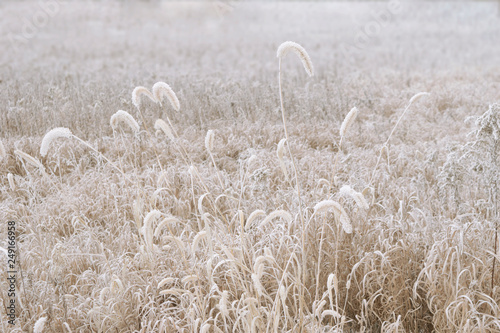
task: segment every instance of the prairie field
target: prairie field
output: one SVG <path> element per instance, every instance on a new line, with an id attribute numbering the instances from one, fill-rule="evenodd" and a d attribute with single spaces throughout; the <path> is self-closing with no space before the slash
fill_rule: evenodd
<path id="1" fill-rule="evenodd" d="M 396 0 L 375 2 L 131 1 L 5 1 L 0 2 L 0 253 L 1 332 L 500 332 L 500 252 L 498 236 L 500 169 L 500 2 L 423 2 Z"/>

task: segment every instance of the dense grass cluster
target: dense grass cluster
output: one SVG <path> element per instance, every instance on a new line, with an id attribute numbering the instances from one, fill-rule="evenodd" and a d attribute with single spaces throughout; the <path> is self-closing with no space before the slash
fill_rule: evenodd
<path id="1" fill-rule="evenodd" d="M 492 332 L 500 330 L 500 276 L 497 250 L 499 105 L 498 64 L 486 61 L 483 69 L 464 67 L 459 56 L 449 66 L 435 73 L 428 62 L 409 67 L 401 58 L 389 67 L 384 50 L 376 49 L 375 60 L 386 65 L 379 68 L 355 56 L 356 64 L 332 65 L 328 55 L 335 50 L 318 33 L 295 40 L 302 44 L 285 43 L 281 32 L 240 42 L 237 30 L 223 33 L 212 47 L 193 37 L 214 59 L 200 60 L 204 56 L 180 37 L 170 37 L 173 51 L 182 53 L 175 61 L 163 54 L 169 64 L 177 62 L 186 75 L 170 69 L 157 72 L 156 43 L 145 44 L 143 35 L 131 33 L 123 44 L 97 50 L 112 58 L 114 48 L 127 50 L 129 41 L 138 43 L 123 64 L 122 72 L 113 73 L 103 64 L 100 78 L 91 66 L 80 72 L 57 66 L 37 78 L 30 58 L 10 59 L 12 68 L 1 71 L 7 87 L 0 92 L 3 111 L 0 115 L 0 218 L 17 221 L 19 247 L 18 324 L 13 330 L 2 312 L 2 331 L 69 332 Z M 275 13 L 253 9 L 271 32 L 285 26 L 283 34 L 294 34 L 286 21 L 303 12 L 321 18 L 324 4 L 311 7 L 277 5 Z M 177 24 L 190 26 L 209 11 L 180 7 Z M 61 16 L 82 27 L 91 14 L 69 7 Z M 122 10 L 124 5 L 114 4 L 93 13 L 101 20 Z M 404 12 L 386 33 L 409 30 Z M 224 19 L 234 24 L 250 15 L 246 7 Z M 482 22 L 477 31 L 485 38 L 500 23 Z M 164 26 L 161 18 L 148 11 L 152 23 L 141 34 Z M 141 60 L 151 73 L 128 73 L 136 60 Z M 70 48 L 62 53 L 79 64 L 96 63 L 78 58 Z M 435 7 L 426 14 L 444 18 L 445 8 Z M 128 17 L 114 27 L 118 36 L 124 24 L 138 24 Z M 57 21 L 43 33 L 58 36 Z M 8 299 L 3 276 L 0 283 L 4 305 Z M 6 231 L 1 227 L 0 247 L 5 248 Z M 425 26 L 422 34 L 437 34 L 433 26 Z M 210 67 L 229 71 L 226 76 L 214 73 Z M 50 47 L 33 42 L 38 53 Z M 408 42 L 408 54 L 421 49 Z M 484 60 L 480 50 L 468 56 Z M 227 60 L 220 67 L 215 53 Z M 468 23 L 477 24 L 477 17 L 471 14 Z M 199 63 L 201 74 L 190 68 Z M 323 27 L 310 23 L 311 31 Z M 146 13 L 146 4 L 135 14 Z M 150 51 L 152 60 L 141 58 Z M 227 48 L 231 40 L 235 54 Z"/>

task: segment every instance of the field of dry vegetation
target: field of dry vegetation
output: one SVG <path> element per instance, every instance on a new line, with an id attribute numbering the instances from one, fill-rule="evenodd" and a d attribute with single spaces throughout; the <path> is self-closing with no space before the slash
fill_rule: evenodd
<path id="1" fill-rule="evenodd" d="M 500 252 L 495 245 L 500 179 L 500 83 L 500 18 L 496 2 L 401 2 L 394 12 L 388 2 L 245 3 L 241 2 L 60 2 L 45 22 L 40 1 L 0 1 L 0 252 L 2 313 L 1 332 L 500 332 Z M 16 326 L 8 323 L 8 221 L 15 221 L 17 246 Z M 287 40 L 301 44 L 311 59 L 315 75 L 309 76 L 295 50 L 277 58 L 278 47 Z M 281 65 L 282 111 L 278 81 L 279 58 Z M 148 89 L 139 91 L 134 105 L 131 94 L 138 85 Z M 157 82 L 155 95 L 147 96 Z"/>

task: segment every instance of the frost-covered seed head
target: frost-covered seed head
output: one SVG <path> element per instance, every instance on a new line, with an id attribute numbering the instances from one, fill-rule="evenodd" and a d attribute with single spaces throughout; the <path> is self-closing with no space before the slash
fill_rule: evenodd
<path id="1" fill-rule="evenodd" d="M 272 220 L 275 218 L 279 217 L 283 219 L 288 223 L 292 221 L 293 219 L 292 215 L 288 212 L 283 210 L 276 210 L 269 214 L 259 225 L 259 227 L 260 229 L 270 222 Z"/>
<path id="2" fill-rule="evenodd" d="M 136 133 L 137 135 L 140 129 L 139 125 L 135 119 L 127 112 L 122 110 L 120 110 L 111 116 L 110 120 L 110 124 L 113 130 L 116 130 L 117 127 L 120 122 L 126 124 L 131 128 L 135 135 Z"/>
<path id="3" fill-rule="evenodd" d="M 315 213 L 320 213 L 325 212 L 332 209 L 335 215 L 340 221 L 343 228 L 344 232 L 348 233 L 352 233 L 352 225 L 350 220 L 347 214 L 343 208 L 338 202 L 331 200 L 325 200 L 315 205 L 314 210 Z"/>
<path id="4" fill-rule="evenodd" d="M 72 134 L 70 130 L 66 128 L 61 127 L 59 128 L 55 128 L 49 131 L 44 137 L 42 141 L 40 149 L 40 154 L 45 157 L 47 153 L 52 142 L 58 138 L 64 137 L 65 138 L 69 138 L 73 135 Z"/>
<path id="5" fill-rule="evenodd" d="M 421 92 L 416 94 L 410 99 L 409 104 L 410 105 L 416 100 L 421 97 L 426 95 L 430 95 L 429 94 L 428 92 Z"/>
<path id="6" fill-rule="evenodd" d="M 352 198 L 360 208 L 366 209 L 370 208 L 365 198 L 362 193 L 358 192 L 353 189 L 348 185 L 343 185 L 340 190 L 340 194 Z"/>
<path id="7" fill-rule="evenodd" d="M 44 167 L 39 160 L 24 152 L 20 150 L 15 150 L 14 153 L 17 157 L 21 159 L 35 167 L 39 169 L 43 173 L 45 172 L 45 168 Z"/>
<path id="8" fill-rule="evenodd" d="M 314 71 L 312 62 L 307 52 L 302 46 L 294 42 L 289 41 L 282 43 L 279 47 L 277 51 L 277 57 L 281 59 L 285 56 L 291 51 L 295 53 L 301 60 L 305 70 L 309 76 L 313 76 Z"/>
<path id="9" fill-rule="evenodd" d="M 33 332 L 36 333 L 42 333 L 43 330 L 47 319 L 47 317 L 40 317 L 36 322 L 33 328 Z"/>
<path id="10" fill-rule="evenodd" d="M 163 82 L 158 82 L 154 84 L 153 89 L 153 94 L 156 101 L 157 102 L 161 104 L 163 100 L 164 96 L 166 96 L 169 101 L 174 109 L 177 111 L 181 110 L 180 109 L 180 104 L 178 99 L 175 93 L 168 84 L 167 84 Z"/>
<path id="11" fill-rule="evenodd" d="M 350 110 L 350 111 L 346 116 L 341 126 L 340 131 L 340 136 L 343 137 L 346 135 L 347 131 L 351 126 L 354 122 L 356 118 L 358 113 L 358 109 L 355 107 Z"/>
<path id="12" fill-rule="evenodd" d="M 146 96 L 151 100 L 156 103 L 155 97 L 153 95 L 148 89 L 142 86 L 138 86 L 133 90 L 132 95 L 132 102 L 138 109 L 140 106 L 142 94 Z"/>
<path id="13" fill-rule="evenodd" d="M 175 138 L 170 127 L 166 122 L 161 119 L 157 119 L 155 123 L 154 128 L 157 130 L 161 130 L 170 140 L 174 141 L 175 139 Z"/>
<path id="14" fill-rule="evenodd" d="M 0 161 L 2 161 L 7 156 L 5 148 L 1 140 L 0 141 Z"/>
<path id="15" fill-rule="evenodd" d="M 213 151 L 214 143 L 214 131 L 212 130 L 208 130 L 205 139 L 205 145 L 206 149 L 210 152 Z"/>

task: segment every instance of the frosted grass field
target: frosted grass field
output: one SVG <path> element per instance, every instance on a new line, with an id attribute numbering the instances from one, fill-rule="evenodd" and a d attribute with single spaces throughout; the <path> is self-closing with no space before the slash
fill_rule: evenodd
<path id="1" fill-rule="evenodd" d="M 0 317 L 1 332 L 500 332 L 500 250 L 494 246 L 498 213 L 500 106 L 500 19 L 498 2 L 231 2 L 84 1 L 56 3 L 49 1 L 0 1 L 0 198 L 1 296 L 5 309 Z M 315 69 L 311 78 L 294 52 L 282 57 L 281 78 L 288 141 L 285 134 L 278 82 L 278 47 L 287 40 L 303 45 Z M 151 91 L 156 82 L 168 83 L 179 102 L 179 112 L 166 94 L 161 105 L 143 95 L 137 108 L 131 94 L 140 85 Z M 15 298 L 8 295 L 8 221 L 15 221 L 17 240 Z M 41 144 L 46 133 L 60 127 L 70 130 L 64 136 Z M 9 324 L 8 306 L 14 298 L 16 325 Z M 358 116 L 345 118 L 355 106 Z M 411 101 L 420 92 L 429 92 Z"/>

